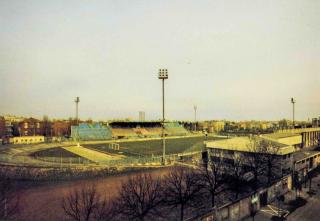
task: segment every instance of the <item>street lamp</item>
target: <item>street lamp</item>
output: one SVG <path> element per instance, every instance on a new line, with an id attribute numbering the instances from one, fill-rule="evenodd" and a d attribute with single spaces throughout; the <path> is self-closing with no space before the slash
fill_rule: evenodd
<path id="1" fill-rule="evenodd" d="M 292 115 L 293 119 L 293 129 L 295 126 L 295 104 L 296 102 L 294 98 L 291 98 L 291 102 L 293 106 L 293 117 Z"/>
<path id="2" fill-rule="evenodd" d="M 164 91 L 164 80 L 168 79 L 168 70 L 166 69 L 159 69 L 158 79 L 162 80 L 162 142 L 163 152 L 162 163 L 165 164 L 165 136 L 164 132 L 165 120 L 165 108 Z"/>

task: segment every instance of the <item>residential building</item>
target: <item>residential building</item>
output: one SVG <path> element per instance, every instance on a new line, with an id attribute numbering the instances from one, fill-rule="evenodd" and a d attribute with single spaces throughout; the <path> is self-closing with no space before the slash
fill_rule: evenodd
<path id="1" fill-rule="evenodd" d="M 70 137 L 71 135 L 71 122 L 67 121 L 55 121 L 51 123 L 51 136 L 54 137 Z"/>
<path id="2" fill-rule="evenodd" d="M 44 130 L 43 123 L 40 121 L 34 118 L 28 118 L 18 123 L 14 123 L 14 135 L 17 136 L 40 136 L 44 135 Z"/>
<path id="3" fill-rule="evenodd" d="M 208 132 L 211 133 L 218 133 L 224 130 L 225 128 L 225 122 L 223 121 L 213 121 L 209 123 L 208 128 Z"/>
<path id="4" fill-rule="evenodd" d="M 7 121 L 11 122 L 11 123 L 15 122 L 17 123 L 22 121 L 26 118 L 24 117 L 12 115 L 4 115 L 4 119 Z"/>
<path id="5" fill-rule="evenodd" d="M 313 118 L 312 121 L 312 127 L 320 127 L 320 117 L 318 118 Z"/>
<path id="6" fill-rule="evenodd" d="M 0 139 L 2 140 L 1 143 L 6 144 L 4 143 L 8 143 L 9 140 L 8 139 L 13 136 L 13 126 L 10 121 L 6 120 L 5 117 L 0 117 Z"/>
<path id="7" fill-rule="evenodd" d="M 2 138 L 5 137 L 6 133 L 6 126 L 4 117 L 0 117 L 0 139 L 4 139 Z"/>
<path id="8" fill-rule="evenodd" d="M 139 114 L 139 121 L 141 122 L 145 121 L 145 112 L 144 111 L 140 111 Z"/>

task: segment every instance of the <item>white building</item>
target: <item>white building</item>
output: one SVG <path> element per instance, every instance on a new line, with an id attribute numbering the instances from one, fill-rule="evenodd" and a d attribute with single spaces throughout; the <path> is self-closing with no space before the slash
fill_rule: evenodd
<path id="1" fill-rule="evenodd" d="M 45 140 L 44 136 L 23 136 L 19 137 L 13 137 L 9 139 L 9 143 L 14 144 L 26 144 L 41 143 L 45 141 Z"/>
<path id="2" fill-rule="evenodd" d="M 145 112 L 143 111 L 139 111 L 139 119 L 140 123 L 141 121 L 145 121 Z"/>

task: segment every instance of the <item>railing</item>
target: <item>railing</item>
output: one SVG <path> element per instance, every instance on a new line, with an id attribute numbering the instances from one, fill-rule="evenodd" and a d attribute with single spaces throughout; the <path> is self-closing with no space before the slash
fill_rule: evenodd
<path id="1" fill-rule="evenodd" d="M 114 167 L 139 167 L 160 166 L 163 161 L 162 156 L 133 157 L 128 157 L 121 159 L 113 160 L 93 161 L 80 157 L 44 157 L 38 156 L 34 157 L 17 155 L 1 154 L 0 157 L 0 163 L 9 165 L 37 167 L 81 167 L 85 166 Z M 175 154 L 166 155 L 166 161 L 169 165 L 177 162 L 190 161 L 190 157 L 192 157 L 200 153 L 199 151 L 193 151 L 195 152 L 190 152 Z"/>
<path id="2" fill-rule="evenodd" d="M 277 133 L 298 133 L 307 132 L 320 131 L 320 127 L 317 127 L 313 128 L 304 128 L 288 129 L 282 129 L 275 132 Z"/>

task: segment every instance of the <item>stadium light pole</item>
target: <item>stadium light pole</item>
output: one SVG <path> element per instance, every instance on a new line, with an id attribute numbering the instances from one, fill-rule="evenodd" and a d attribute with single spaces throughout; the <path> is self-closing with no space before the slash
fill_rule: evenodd
<path id="1" fill-rule="evenodd" d="M 159 72 L 158 79 L 162 80 L 162 144 L 163 150 L 162 163 L 164 164 L 166 163 L 165 158 L 165 136 L 164 132 L 165 122 L 165 106 L 164 89 L 164 82 L 167 78 L 168 80 L 168 70 L 166 69 L 159 69 Z"/>
<path id="2" fill-rule="evenodd" d="M 195 128 L 195 132 L 197 129 L 197 124 L 196 126 L 197 118 L 197 107 L 198 106 L 194 105 L 194 118 Z"/>
<path id="3" fill-rule="evenodd" d="M 80 101 L 79 97 L 76 97 L 75 101 L 76 105 L 76 124 L 78 125 L 79 124 L 78 119 L 78 105 Z"/>
<path id="4" fill-rule="evenodd" d="M 77 144 L 78 148 L 80 146 L 78 138 L 79 138 L 79 123 L 78 110 L 78 106 L 80 101 L 79 97 L 76 97 L 75 101 L 76 105 L 76 120 L 77 130 L 76 141 L 78 141 Z"/>
<path id="5" fill-rule="evenodd" d="M 293 109 L 292 108 L 293 113 L 292 111 L 293 117 L 292 115 L 293 121 L 293 129 L 295 126 L 295 104 L 296 102 L 294 98 L 291 98 L 292 107 Z"/>

